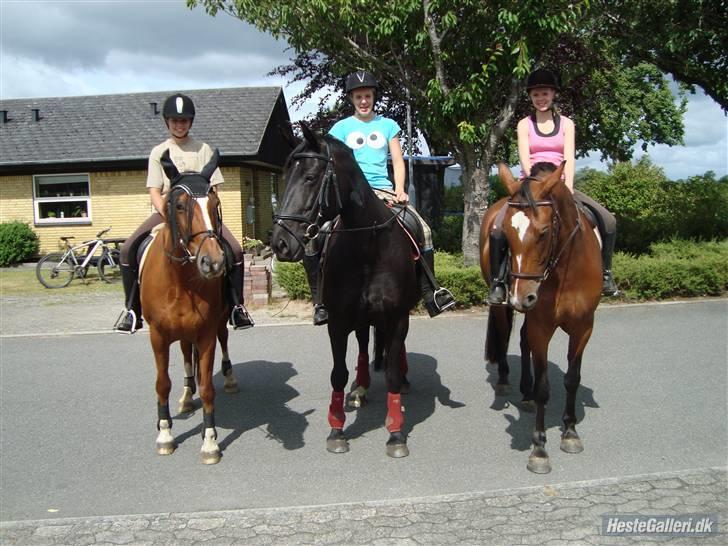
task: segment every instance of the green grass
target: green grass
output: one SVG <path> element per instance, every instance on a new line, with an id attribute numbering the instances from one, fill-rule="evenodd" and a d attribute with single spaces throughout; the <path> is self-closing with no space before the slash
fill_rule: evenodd
<path id="1" fill-rule="evenodd" d="M 0 268 L 0 296 L 13 296 L 62 295 L 122 294 L 123 290 L 121 283 L 111 284 L 102 281 L 93 269 L 89 271 L 89 277 L 85 279 L 74 278 L 67 287 L 58 289 L 48 289 L 41 285 L 36 277 L 34 268 L 26 267 L 19 267 L 15 268 Z"/>

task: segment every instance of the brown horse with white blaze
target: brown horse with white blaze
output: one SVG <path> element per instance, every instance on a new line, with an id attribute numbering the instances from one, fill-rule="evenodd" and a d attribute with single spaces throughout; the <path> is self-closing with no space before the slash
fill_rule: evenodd
<path id="1" fill-rule="evenodd" d="M 168 371 L 170 344 L 179 340 L 185 359 L 186 375 L 190 376 L 189 355 L 193 348 L 197 359 L 196 378 L 186 378 L 185 389 L 180 411 L 190 411 L 190 401 L 185 399 L 198 380 L 203 411 L 203 442 L 201 454 L 203 464 L 216 464 L 221 458 L 214 421 L 214 389 L 212 378 L 217 336 L 223 342 L 227 341 L 227 304 L 224 298 L 224 277 L 226 270 L 226 257 L 222 246 L 220 202 L 210 183 L 210 177 L 218 165 L 219 155 L 217 151 L 200 173 L 179 173 L 166 151 L 162 158 L 162 164 L 171 184 L 166 203 L 166 221 L 149 247 L 141 275 L 141 299 L 144 317 L 148 323 L 157 372 L 158 422 L 157 453 L 161 455 L 171 454 L 177 446 L 171 433 L 172 421 L 169 410 L 170 379 Z M 222 368 L 226 378 L 226 391 L 235 393 L 236 385 L 228 362 L 228 369 Z"/>
<path id="2" fill-rule="evenodd" d="M 489 255 L 489 235 L 498 214 L 503 215 L 502 228 L 510 250 L 510 285 L 508 305 L 490 306 L 486 344 L 486 360 L 498 364 L 497 395 L 509 393 L 508 370 L 506 355 L 515 310 L 526 314 L 521 334 L 521 390 L 524 402 L 536 404 L 536 421 L 528 469 L 537 473 L 548 473 L 551 468 L 546 450 L 545 411 L 550 389 L 547 373 L 547 353 L 550 340 L 558 327 L 569 335 L 568 368 L 564 380 L 567 396 L 563 417 L 561 449 L 569 453 L 579 453 L 584 449 L 576 430 L 575 400 L 581 377 L 582 356 L 593 329 L 594 314 L 600 300 L 602 279 L 599 242 L 586 216 L 577 206 L 572 194 L 561 179 L 564 163 L 557 168 L 547 164 L 538 164 L 529 177 L 522 181 L 516 181 L 507 165 L 499 164 L 499 176 L 510 195 L 489 208 L 482 220 L 480 238 L 480 260 L 482 273 L 487 283 L 491 278 Z M 531 373 L 531 356 L 533 360 L 533 377 Z"/>

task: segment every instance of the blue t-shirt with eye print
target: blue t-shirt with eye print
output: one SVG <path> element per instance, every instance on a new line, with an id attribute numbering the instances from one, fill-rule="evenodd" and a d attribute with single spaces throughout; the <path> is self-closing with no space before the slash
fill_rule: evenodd
<path id="1" fill-rule="evenodd" d="M 368 182 L 373 188 L 391 190 L 393 189 L 393 183 L 388 179 L 387 162 L 390 140 L 397 136 L 402 129 L 394 120 L 377 115 L 372 120 L 365 122 L 353 116 L 338 121 L 328 133 L 340 140 L 353 150 L 353 154 Z"/>

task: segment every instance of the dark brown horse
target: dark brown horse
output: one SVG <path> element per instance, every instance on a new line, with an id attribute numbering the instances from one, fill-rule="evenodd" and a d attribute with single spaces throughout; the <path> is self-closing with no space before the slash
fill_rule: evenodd
<path id="1" fill-rule="evenodd" d="M 508 370 L 506 355 L 515 310 L 526 314 L 521 333 L 521 377 L 520 388 L 525 403 L 536 403 L 536 420 L 532 449 L 527 467 L 535 473 L 548 473 L 551 468 L 545 447 L 546 439 L 544 415 L 550 389 L 547 373 L 547 353 L 549 343 L 556 329 L 560 328 L 569 335 L 568 369 L 564 380 L 567 396 L 563 417 L 561 449 L 569 453 L 579 453 L 584 449 L 576 431 L 575 398 L 580 383 L 582 355 L 592 332 L 595 311 L 600 299 L 602 278 L 599 243 L 586 217 L 577 207 L 572 195 L 561 179 L 563 164 L 557 168 L 537 171 L 521 182 L 515 180 L 507 166 L 499 164 L 499 176 L 510 194 L 489 209 L 482 220 L 480 238 L 480 264 L 486 282 L 490 280 L 488 236 L 497 214 L 505 207 L 502 226 L 510 251 L 510 291 L 507 306 L 490 306 L 486 344 L 486 360 L 498 364 L 497 394 L 502 395 L 509 391 Z M 531 373 L 531 356 L 533 360 L 533 377 Z"/>
<path id="2" fill-rule="evenodd" d="M 405 457 L 409 452 L 406 443 L 401 395 L 403 383 L 402 357 L 409 326 L 409 313 L 419 299 L 415 262 L 412 258 L 412 244 L 391 211 L 373 192 L 347 145 L 329 136 L 319 138 L 302 124 L 305 138 L 290 155 L 286 167 L 286 187 L 271 236 L 271 245 L 280 261 L 296 261 L 302 259 L 306 245 L 318 235 L 322 224 L 338 216 L 340 220 L 332 229 L 322 268 L 322 299 L 329 312 L 328 329 L 334 363 L 330 378 L 333 391 L 328 416 L 331 432 L 327 440 L 327 450 L 338 453 L 346 452 L 349 448 L 345 433 L 344 392 L 349 374 L 346 366 L 347 338 L 355 330 L 360 342 L 357 379 L 360 386 L 368 382 L 368 365 L 364 337 L 370 324 L 377 330 L 376 340 L 383 350 L 383 362 L 388 392 L 386 426 L 390 434 L 386 450 L 391 457 Z"/>
<path id="3" fill-rule="evenodd" d="M 151 341 L 157 367 L 158 426 L 157 451 L 159 455 L 171 454 L 177 446 L 171 433 L 172 421 L 169 410 L 169 397 L 171 386 L 168 370 L 170 344 L 179 340 L 185 359 L 186 375 L 191 376 L 192 352 L 197 357 L 196 376 L 203 408 L 203 430 L 202 463 L 215 465 L 220 459 L 214 416 L 214 389 L 212 379 L 217 336 L 222 343 L 227 340 L 227 309 L 223 289 L 226 259 L 221 243 L 221 216 L 219 199 L 210 184 L 210 177 L 216 168 L 219 156 L 217 152 L 200 173 L 179 173 L 166 152 L 161 163 L 172 184 L 167 197 L 166 221 L 149 247 L 141 275 L 141 298 L 144 317 L 149 324 Z M 194 391 L 194 381 L 185 380 L 185 394 L 180 402 L 180 411 L 190 410 L 188 390 Z M 231 369 L 222 369 L 226 376 L 226 389 L 235 390 Z M 228 359 L 223 343 L 223 360 Z"/>

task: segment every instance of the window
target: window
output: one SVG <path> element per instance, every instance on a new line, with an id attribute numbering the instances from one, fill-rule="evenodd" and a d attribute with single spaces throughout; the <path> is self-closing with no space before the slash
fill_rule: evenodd
<path id="1" fill-rule="evenodd" d="M 90 186 L 88 174 L 64 174 L 62 175 L 35 175 L 33 179 L 35 224 L 65 223 L 90 223 L 91 214 L 90 205 Z"/>

